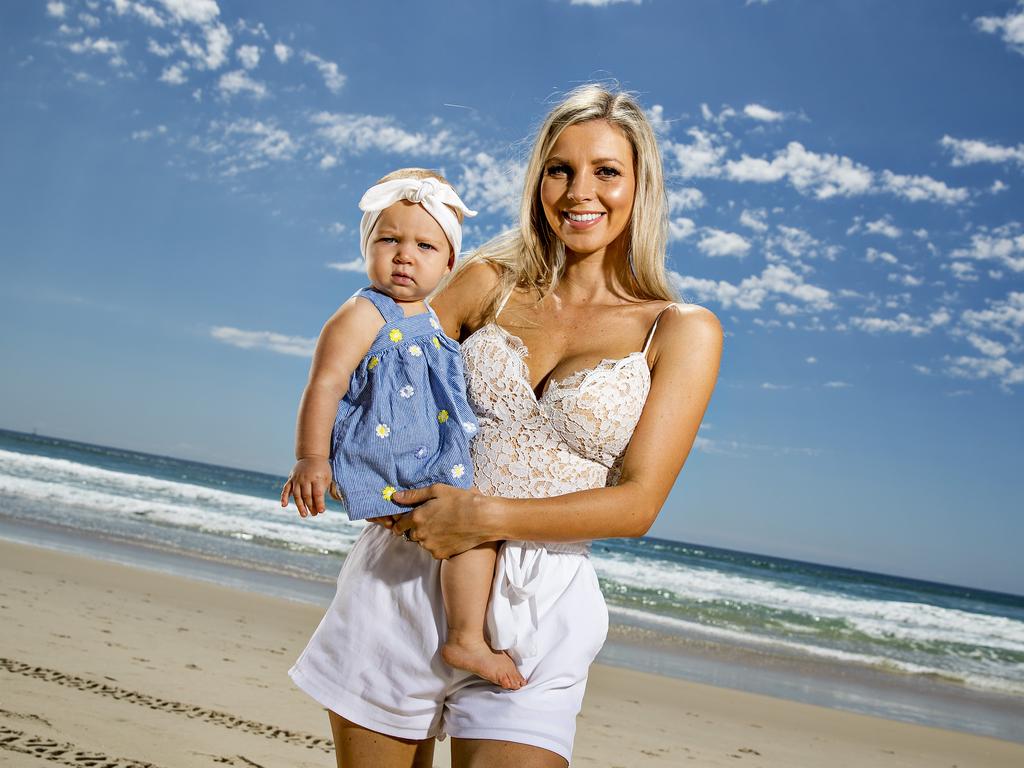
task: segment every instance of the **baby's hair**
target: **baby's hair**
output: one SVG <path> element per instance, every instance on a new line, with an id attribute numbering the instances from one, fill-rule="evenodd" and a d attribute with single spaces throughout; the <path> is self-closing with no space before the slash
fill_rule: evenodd
<path id="1" fill-rule="evenodd" d="M 387 174 L 376 182 L 376 185 L 397 179 L 413 179 L 420 180 L 429 178 L 437 180 L 453 188 L 455 187 L 440 173 L 431 169 L 419 168 L 406 168 L 393 171 Z M 460 224 L 464 223 L 464 218 L 461 211 L 451 206 L 448 206 L 455 214 Z"/>

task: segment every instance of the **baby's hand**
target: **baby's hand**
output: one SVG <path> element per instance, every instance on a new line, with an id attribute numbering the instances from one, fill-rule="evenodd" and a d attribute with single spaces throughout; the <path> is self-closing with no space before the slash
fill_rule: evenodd
<path id="1" fill-rule="evenodd" d="M 338 499 L 337 490 L 332 482 L 331 466 L 325 457 L 307 457 L 297 461 L 283 487 L 281 495 L 281 507 L 288 507 L 289 497 L 293 497 L 301 518 L 310 514 L 314 516 L 326 512 L 324 497 L 325 492 L 329 491 L 334 498 Z"/>

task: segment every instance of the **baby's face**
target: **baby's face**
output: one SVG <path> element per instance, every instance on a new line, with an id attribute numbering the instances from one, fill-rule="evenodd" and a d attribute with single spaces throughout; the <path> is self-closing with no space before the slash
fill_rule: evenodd
<path id="1" fill-rule="evenodd" d="M 403 200 L 382 211 L 371 233 L 367 247 L 367 275 L 372 285 L 398 302 L 420 301 L 428 296 L 450 270 L 449 263 L 452 252 L 451 247 L 441 226 L 421 205 Z"/>

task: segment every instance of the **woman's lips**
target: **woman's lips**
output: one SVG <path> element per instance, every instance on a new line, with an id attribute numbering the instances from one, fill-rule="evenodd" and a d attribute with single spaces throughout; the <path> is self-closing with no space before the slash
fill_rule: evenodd
<path id="1" fill-rule="evenodd" d="M 562 217 L 571 228 L 575 230 L 585 230 L 594 226 L 606 216 L 606 213 L 595 211 L 562 211 Z M 584 220 L 577 220 L 582 216 Z"/>

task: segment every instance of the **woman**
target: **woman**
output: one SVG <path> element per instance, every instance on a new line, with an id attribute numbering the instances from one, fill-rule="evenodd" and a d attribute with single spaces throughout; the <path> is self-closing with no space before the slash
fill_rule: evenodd
<path id="1" fill-rule="evenodd" d="M 366 529 L 343 567 L 334 601 L 291 674 L 298 685 L 329 709 L 339 766 L 431 766 L 434 737 L 443 731 L 452 736 L 453 764 L 459 768 L 567 765 L 589 667 L 606 638 L 608 613 L 587 555 L 589 539 L 644 535 L 658 514 L 691 447 L 717 377 L 722 335 L 718 320 L 705 308 L 675 303 L 665 275 L 666 207 L 661 164 L 653 131 L 639 106 L 627 95 L 588 85 L 574 91 L 551 112 L 541 129 L 528 163 L 520 227 L 482 247 L 457 273 L 433 304 L 449 336 L 462 340 L 469 398 L 481 424 L 472 449 L 478 488 L 466 491 L 439 484 L 394 496 L 413 511 Z M 488 618 L 492 643 L 511 652 L 529 684 L 511 692 L 446 667 L 437 656 L 444 622 L 436 561 L 489 541 L 503 541 Z M 345 579 L 348 562 L 361 579 Z"/>

